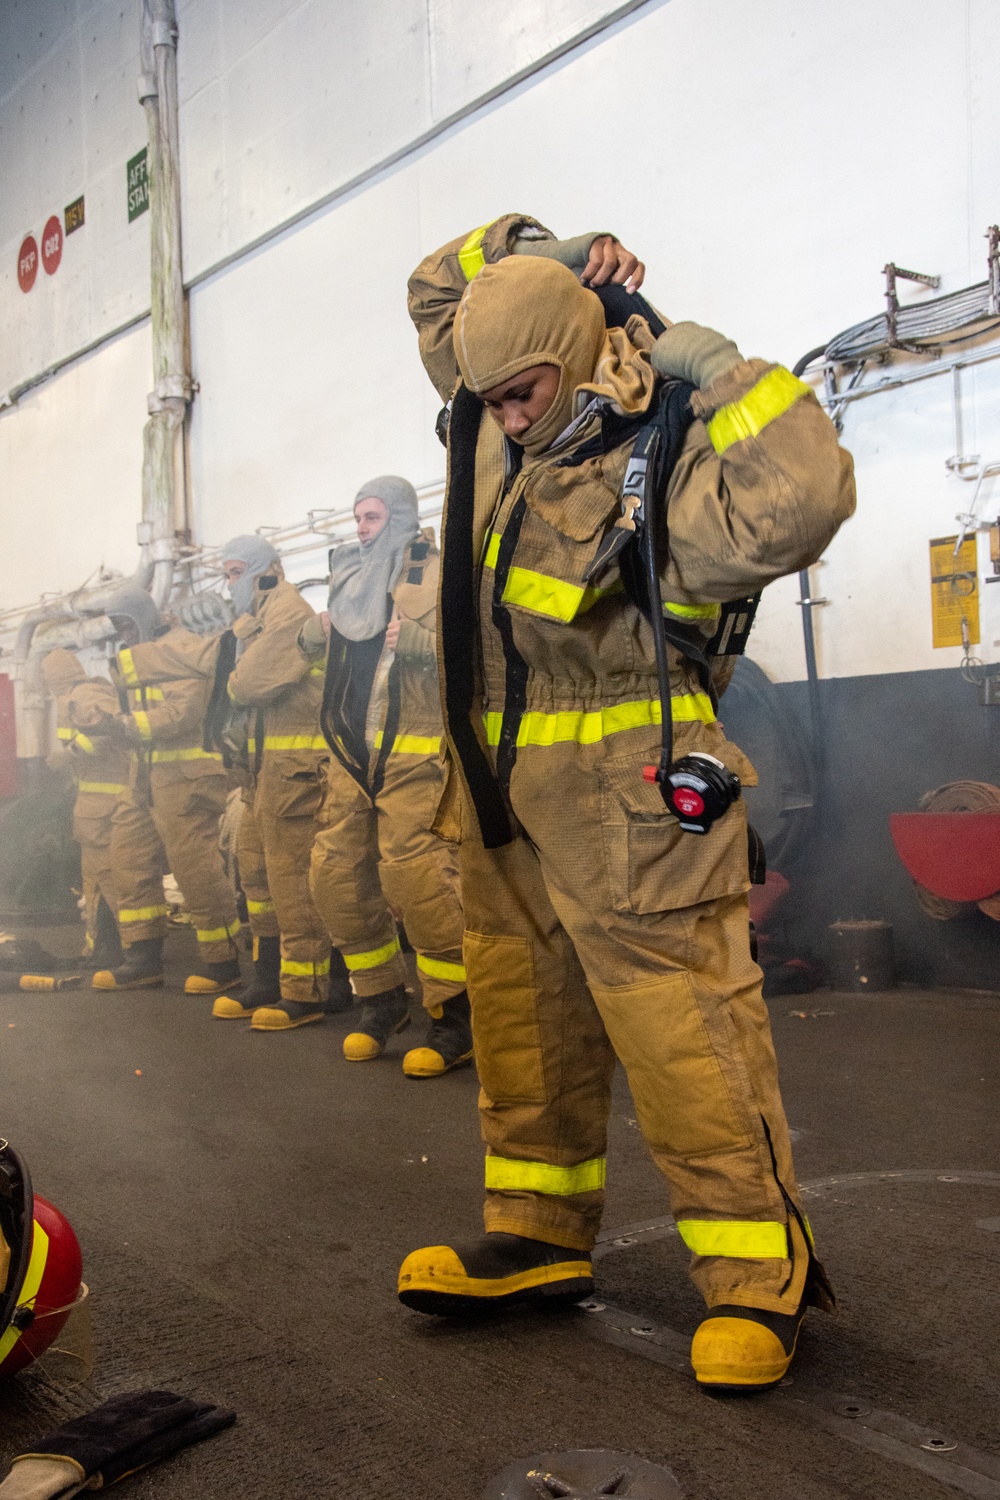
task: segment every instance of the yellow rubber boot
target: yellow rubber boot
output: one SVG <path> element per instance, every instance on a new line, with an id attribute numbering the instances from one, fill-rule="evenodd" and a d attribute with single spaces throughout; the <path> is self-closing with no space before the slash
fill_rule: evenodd
<path id="1" fill-rule="evenodd" d="M 793 1358 L 805 1308 L 793 1315 L 782 1315 L 756 1309 L 733 1306 L 721 1306 L 712 1309 L 697 1329 L 692 1343 L 691 1360 L 699 1384 L 707 1388 L 747 1392 L 767 1389 L 777 1384 L 786 1374 Z"/>
<path id="2" fill-rule="evenodd" d="M 418 1250 L 408 1255 L 399 1272 L 398 1297 L 407 1306 L 422 1313 L 440 1315 L 467 1315 L 527 1302 L 551 1305 L 582 1300 L 593 1292 L 591 1254 L 508 1233 L 490 1232 L 474 1245 L 464 1247 L 434 1246 Z"/>

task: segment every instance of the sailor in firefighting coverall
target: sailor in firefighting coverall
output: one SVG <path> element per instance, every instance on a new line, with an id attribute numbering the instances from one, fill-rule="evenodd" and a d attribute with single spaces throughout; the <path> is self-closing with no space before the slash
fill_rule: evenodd
<path id="1" fill-rule="evenodd" d="M 341 950 L 362 1008 L 356 1029 L 344 1041 L 344 1056 L 353 1062 L 373 1059 L 409 1020 L 401 944 L 392 908 L 400 914 L 416 958 L 428 1023 L 424 1044 L 405 1053 L 402 1071 L 412 1078 L 432 1078 L 472 1059 L 472 1043 L 462 955 L 463 920 L 454 848 L 430 832 L 443 791 L 442 728 L 434 640 L 439 558 L 432 531 L 420 530 L 416 492 L 406 479 L 384 475 L 360 487 L 354 506 L 359 542 L 342 546 L 331 557 L 329 636 L 322 724 L 330 749 L 319 832 L 313 849 L 311 877 L 313 896 L 336 947 Z M 302 633 L 303 650 L 316 657 L 326 647 L 317 622 Z"/>
<path id="2" fill-rule="evenodd" d="M 748 837 L 743 800 L 736 800 L 703 838 L 683 832 L 643 770 L 660 755 L 660 696 L 651 628 L 615 563 L 594 581 L 587 572 L 611 527 L 632 515 L 622 483 L 637 434 L 672 382 L 691 382 L 691 421 L 663 499 L 670 545 L 659 576 L 666 615 L 705 643 L 715 633 L 721 607 L 815 561 L 856 504 L 851 463 L 810 389 L 779 365 L 744 357 L 730 340 L 690 322 L 667 327 L 658 339 L 639 315 L 607 327 L 601 300 L 582 281 L 638 284 L 643 269 L 610 235 L 558 243 L 534 220 L 508 215 L 428 256 L 410 279 L 410 305 L 426 367 L 451 409 L 439 643 L 448 738 L 461 795 L 449 832 L 460 835 L 465 941 L 486 1152 L 486 1238 L 470 1247 L 437 1246 L 412 1253 L 400 1268 L 399 1293 L 406 1304 L 434 1314 L 549 1297 L 578 1299 L 592 1288 L 590 1254 L 601 1217 L 611 1079 L 616 1055 L 626 1069 L 640 1127 L 667 1181 L 680 1235 L 693 1253 L 691 1273 L 709 1308 L 692 1344 L 692 1363 L 702 1385 L 753 1390 L 779 1381 L 789 1364 L 806 1304 L 831 1302 L 798 1193 L 761 982 L 748 942 Z M 670 646 L 670 687 L 676 756 L 706 752 L 752 785 L 753 769 L 717 723 L 715 696 L 727 670 L 699 673 L 694 660 Z"/>

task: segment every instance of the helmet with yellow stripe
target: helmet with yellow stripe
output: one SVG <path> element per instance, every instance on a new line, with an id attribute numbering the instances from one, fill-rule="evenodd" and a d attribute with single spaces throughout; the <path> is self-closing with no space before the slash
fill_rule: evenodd
<path id="1" fill-rule="evenodd" d="M 0 1140 L 0 1347 L 0 1379 L 5 1379 L 29 1365 L 48 1349 L 62 1329 L 80 1294 L 82 1267 L 81 1251 L 74 1231 L 60 1211 L 43 1198 L 33 1193 L 29 1172 L 22 1158 L 6 1141 Z"/>

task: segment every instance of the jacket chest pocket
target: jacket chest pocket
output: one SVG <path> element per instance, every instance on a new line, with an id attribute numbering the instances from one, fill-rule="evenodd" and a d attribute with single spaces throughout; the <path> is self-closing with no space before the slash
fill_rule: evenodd
<path id="1" fill-rule="evenodd" d="M 612 509 L 618 511 L 609 492 L 599 495 L 602 519 L 594 526 L 591 522 L 575 527 L 587 535 L 575 535 L 554 522 L 561 518 L 568 527 L 571 520 L 559 517 L 552 506 L 544 516 L 535 509 L 527 497 L 512 510 L 503 534 L 491 537 L 486 554 L 486 564 L 495 570 L 495 586 L 504 605 L 526 611 L 559 624 L 569 624 L 594 606 L 603 596 L 618 589 L 604 580 L 601 587 L 590 587 L 583 581 Z"/>
<path id="2" fill-rule="evenodd" d="M 674 817 L 667 812 L 657 785 L 643 780 L 643 764 L 658 760 L 659 747 L 644 758 L 637 755 L 607 760 L 600 770 L 600 789 L 602 838 L 613 908 L 618 913 L 640 915 L 678 910 L 717 898 L 746 891 L 749 887 L 746 809 L 742 799 L 736 802 L 705 836 L 684 833 Z"/>

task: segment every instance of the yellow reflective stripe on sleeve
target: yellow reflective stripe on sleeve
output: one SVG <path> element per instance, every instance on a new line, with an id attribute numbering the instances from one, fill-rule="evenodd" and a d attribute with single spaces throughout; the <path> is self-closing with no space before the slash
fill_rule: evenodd
<path id="1" fill-rule="evenodd" d="M 264 739 L 263 747 L 265 752 L 272 751 L 327 750 L 326 740 L 320 735 L 298 735 L 276 736 L 267 735 Z M 250 741 L 251 749 L 255 750 L 256 746 L 255 741 Z"/>
<path id="2" fill-rule="evenodd" d="M 785 368 L 778 367 L 765 374 L 741 400 L 722 407 L 708 422 L 707 431 L 717 454 L 721 455 L 736 442 L 758 435 L 767 425 L 785 412 L 801 397 L 809 392 L 810 388 Z"/>
<path id="3" fill-rule="evenodd" d="M 92 740 L 87 736 L 81 732 L 77 732 L 73 740 L 74 745 L 87 754 L 93 755 L 96 754 L 96 748 Z"/>
<path id="4" fill-rule="evenodd" d="M 539 1163 L 509 1159 L 489 1154 L 485 1159 L 485 1185 L 488 1190 L 530 1191 L 563 1196 L 602 1189 L 606 1178 L 606 1158 L 591 1159 L 572 1167 L 562 1167 Z"/>
<path id="5" fill-rule="evenodd" d="M 423 954 L 418 953 L 416 961 L 417 970 L 431 977 L 451 982 L 466 983 L 466 971 L 463 965 L 456 963 L 432 959 Z"/>
<path id="6" fill-rule="evenodd" d="M 223 926 L 212 929 L 196 929 L 196 937 L 199 942 L 216 942 L 235 937 L 239 934 L 241 925 L 238 919 L 227 926 Z"/>
<path id="7" fill-rule="evenodd" d="M 273 901 L 269 899 L 262 901 L 254 901 L 247 898 L 246 903 L 248 913 L 252 915 L 272 912 L 275 910 Z"/>
<path id="8" fill-rule="evenodd" d="M 330 958 L 310 963 L 281 959 L 281 974 L 288 976 L 326 976 L 330 970 Z"/>
<path id="9" fill-rule="evenodd" d="M 694 1253 L 701 1256 L 720 1256 L 732 1258 L 783 1259 L 788 1258 L 788 1239 L 786 1225 L 778 1222 L 677 1220 L 677 1229 L 686 1246 Z"/>
<path id="10" fill-rule="evenodd" d="M 132 716 L 138 730 L 141 739 L 145 741 L 150 741 L 152 737 L 152 733 L 148 715 L 145 711 L 139 710 L 132 710 Z"/>
<path id="11" fill-rule="evenodd" d="M 75 732 L 70 728 L 66 727 L 59 727 L 56 732 L 58 739 L 62 741 L 72 741 Z"/>
<path id="12" fill-rule="evenodd" d="M 49 1250 L 49 1237 L 35 1218 L 32 1225 L 32 1243 L 28 1266 L 17 1302 L 19 1308 L 33 1305 L 41 1284 L 47 1262 Z M 21 1336 L 21 1329 L 11 1324 L 0 1339 L 0 1363 L 4 1360 L 11 1351 Z"/>
<path id="13" fill-rule="evenodd" d="M 468 237 L 458 252 L 458 259 L 463 273 L 467 282 L 471 282 L 485 264 L 485 259 L 482 249 L 482 241 L 493 220 L 477 229 Z"/>
<path id="14" fill-rule="evenodd" d="M 208 759 L 222 762 L 221 753 L 207 751 L 200 747 L 188 747 L 190 748 L 153 750 L 151 758 L 154 763 L 189 761 L 200 759 Z"/>
<path id="15" fill-rule="evenodd" d="M 118 654 L 118 658 L 123 678 L 126 684 L 130 686 L 138 685 L 139 680 L 131 650 L 124 647 Z"/>
<path id="16" fill-rule="evenodd" d="M 659 699 L 616 705 L 592 711 L 566 711 L 554 713 L 531 711 L 522 716 L 517 738 L 517 746 L 534 745 L 547 746 L 557 743 L 573 742 L 581 744 L 598 743 L 606 737 L 632 728 L 653 726 L 661 723 L 662 715 Z M 672 698 L 672 718 L 674 722 L 716 722 L 711 700 L 703 693 L 676 695 Z M 503 714 L 491 711 L 485 717 L 488 744 L 499 745 Z"/>
<path id="17" fill-rule="evenodd" d="M 118 914 L 118 923 L 128 923 L 152 920 L 169 914 L 169 908 L 165 903 L 143 908 L 133 909 L 120 908 Z"/>
<path id="18" fill-rule="evenodd" d="M 394 937 L 391 941 L 377 949 L 353 954 L 343 953 L 344 962 L 349 971 L 363 970 L 377 967 L 387 962 L 396 954 L 401 951 L 398 937 Z"/>
<path id="19" fill-rule="evenodd" d="M 392 746 L 392 753 L 435 755 L 440 753 L 441 745 L 441 737 L 434 737 L 410 735 L 398 735 L 395 739 Z M 374 739 L 374 747 L 379 750 L 383 744 L 383 731 L 378 730 Z"/>
<path id="20" fill-rule="evenodd" d="M 128 789 L 124 784 L 107 783 L 81 780 L 78 784 L 79 792 L 98 793 L 112 795 L 117 795 L 126 793 Z"/>

